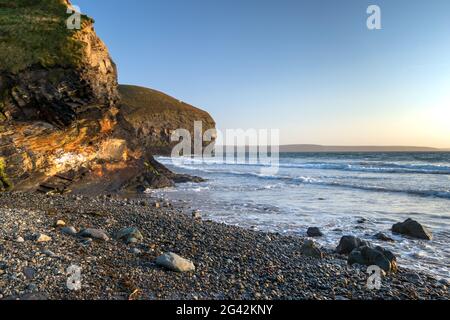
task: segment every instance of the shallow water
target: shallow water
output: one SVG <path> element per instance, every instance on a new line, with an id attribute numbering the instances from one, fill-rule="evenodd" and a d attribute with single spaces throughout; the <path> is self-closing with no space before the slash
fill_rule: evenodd
<path id="1" fill-rule="evenodd" d="M 317 240 L 323 245 L 334 249 L 342 235 L 352 234 L 379 244 L 394 251 L 397 255 L 400 264 L 416 270 L 421 270 L 449 280 L 450 249 L 448 245 L 450 238 L 450 153 L 302 153 L 294 154 L 280 154 L 280 166 L 277 174 L 261 174 L 261 165 L 226 163 L 211 158 L 202 161 L 185 158 L 174 162 L 169 158 L 159 156 L 158 160 L 176 172 L 200 176 L 209 180 L 205 183 L 180 185 L 175 188 L 155 191 L 159 195 L 172 199 L 185 200 L 192 208 L 201 210 L 203 217 L 216 221 L 260 230 L 301 235 L 306 235 L 306 229 L 310 226 L 319 226 L 326 236 Z M 435 238 L 431 241 L 414 240 L 391 234 L 390 229 L 394 223 L 403 221 L 410 217 L 431 228 Z M 373 235 L 380 231 L 395 239 L 395 243 L 378 242 L 372 239 Z M 361 224 L 356 221 L 364 217 L 367 221 Z"/>

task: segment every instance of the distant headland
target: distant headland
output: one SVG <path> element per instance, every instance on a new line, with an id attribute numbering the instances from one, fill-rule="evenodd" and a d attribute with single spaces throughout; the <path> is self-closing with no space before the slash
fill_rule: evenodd
<path id="1" fill-rule="evenodd" d="M 284 145 L 280 146 L 280 152 L 343 152 L 449 152 L 450 148 L 448 149 L 443 149 L 428 147 L 406 146 L 329 146 L 309 144 L 294 144 L 292 145 Z"/>

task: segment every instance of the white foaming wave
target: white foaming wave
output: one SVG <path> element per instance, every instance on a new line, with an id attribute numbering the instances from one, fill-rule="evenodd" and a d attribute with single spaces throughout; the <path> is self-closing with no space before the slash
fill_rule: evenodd
<path id="1" fill-rule="evenodd" d="M 315 169 L 330 170 L 377 173 L 398 173 L 421 174 L 433 174 L 450 175 L 450 166 L 445 165 L 415 164 L 402 164 L 390 162 L 362 162 L 348 163 L 326 162 L 285 163 L 276 164 L 282 168 Z M 235 161 L 225 161 L 218 159 L 211 158 L 199 159 L 185 157 L 177 158 L 173 161 L 170 157 L 159 157 L 158 160 L 165 164 L 173 164 L 174 166 L 181 167 L 187 164 L 194 165 L 202 165 L 211 166 L 215 165 L 236 166 L 242 166 L 267 167 L 271 165 L 266 163 L 239 163 Z"/>

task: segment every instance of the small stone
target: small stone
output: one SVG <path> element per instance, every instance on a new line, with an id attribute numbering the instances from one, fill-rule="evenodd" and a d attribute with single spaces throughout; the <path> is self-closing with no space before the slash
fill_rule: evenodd
<path id="1" fill-rule="evenodd" d="M 31 292 L 33 292 L 37 291 L 37 285 L 33 283 L 31 283 L 27 286 L 27 290 Z"/>
<path id="2" fill-rule="evenodd" d="M 323 236 L 323 234 L 320 230 L 319 228 L 315 227 L 309 227 L 307 231 L 307 235 L 310 237 L 319 237 Z"/>
<path id="3" fill-rule="evenodd" d="M 94 239 L 88 238 L 84 239 L 81 241 L 81 243 L 83 246 L 88 246 L 92 244 L 93 240 Z"/>
<path id="4" fill-rule="evenodd" d="M 141 254 L 141 250 L 137 248 L 132 248 L 130 251 L 131 253 L 136 254 Z"/>
<path id="5" fill-rule="evenodd" d="M 75 236 L 77 234 L 77 230 L 72 226 L 68 227 L 63 227 L 61 230 L 61 232 L 68 235 Z"/>
<path id="6" fill-rule="evenodd" d="M 59 228 L 67 226 L 66 225 L 66 223 L 62 220 L 57 220 L 55 224 L 55 227 Z"/>
<path id="7" fill-rule="evenodd" d="M 38 234 L 35 236 L 36 242 L 42 243 L 43 242 L 48 242 L 52 240 L 52 238 L 44 234 Z"/>
<path id="8" fill-rule="evenodd" d="M 195 220 L 200 220 L 202 218 L 201 213 L 199 210 L 194 210 L 192 213 L 192 218 L 197 219 Z"/>
<path id="9" fill-rule="evenodd" d="M 450 285 L 449 281 L 448 281 L 445 279 L 440 279 L 438 282 L 445 286 L 449 286 Z"/>
<path id="10" fill-rule="evenodd" d="M 395 241 L 391 238 L 385 235 L 384 233 L 380 232 L 378 233 L 373 237 L 376 239 L 382 241 L 390 242 L 394 242 Z"/>
<path id="11" fill-rule="evenodd" d="M 138 229 L 134 227 L 130 227 L 122 229 L 116 233 L 115 238 L 119 240 L 124 240 L 128 243 L 137 243 L 143 241 L 144 237 Z"/>
<path id="12" fill-rule="evenodd" d="M 97 240 L 105 241 L 109 241 L 109 238 L 107 234 L 102 230 L 98 229 L 89 228 L 81 231 L 80 232 L 78 235 L 81 237 L 85 238 L 89 238 Z"/>
<path id="13" fill-rule="evenodd" d="M 137 238 L 133 237 L 131 237 L 127 239 L 126 242 L 128 244 L 135 244 L 140 242 Z"/>
<path id="14" fill-rule="evenodd" d="M 409 273 L 407 273 L 404 275 L 408 282 L 412 283 L 416 285 L 422 285 L 423 283 L 422 278 L 417 273 L 411 272 Z"/>
<path id="15" fill-rule="evenodd" d="M 20 237 L 17 237 L 15 241 L 18 243 L 23 243 L 25 241 L 23 237 L 19 236 Z"/>
<path id="16" fill-rule="evenodd" d="M 306 240 L 300 249 L 301 254 L 306 256 L 315 258 L 320 259 L 322 259 L 324 255 L 322 251 L 317 246 L 314 241 L 310 240 Z"/>
<path id="17" fill-rule="evenodd" d="M 195 271 L 195 267 L 193 263 L 189 260 L 185 259 L 178 255 L 170 252 L 171 253 L 166 253 L 160 256 L 156 259 L 156 264 L 160 266 L 164 267 L 170 270 L 178 272 L 186 272 Z"/>
<path id="18" fill-rule="evenodd" d="M 52 257 L 56 257 L 56 254 L 53 252 L 49 250 L 46 249 L 41 252 L 47 256 Z"/>
<path id="19" fill-rule="evenodd" d="M 23 270 L 23 274 L 24 274 L 26 278 L 30 280 L 34 278 L 36 273 L 36 270 L 30 267 L 25 267 Z"/>
<path id="20" fill-rule="evenodd" d="M 155 202 L 154 205 L 155 208 L 159 209 L 161 206 L 159 202 Z"/>

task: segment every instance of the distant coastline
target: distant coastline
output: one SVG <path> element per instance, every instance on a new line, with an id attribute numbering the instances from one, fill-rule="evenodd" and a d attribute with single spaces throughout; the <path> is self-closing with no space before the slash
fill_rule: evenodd
<path id="1" fill-rule="evenodd" d="M 307 144 L 295 144 L 293 145 L 284 145 L 280 146 L 280 152 L 288 153 L 305 152 L 450 152 L 450 149 L 443 149 L 428 147 L 406 146 L 330 146 Z"/>

